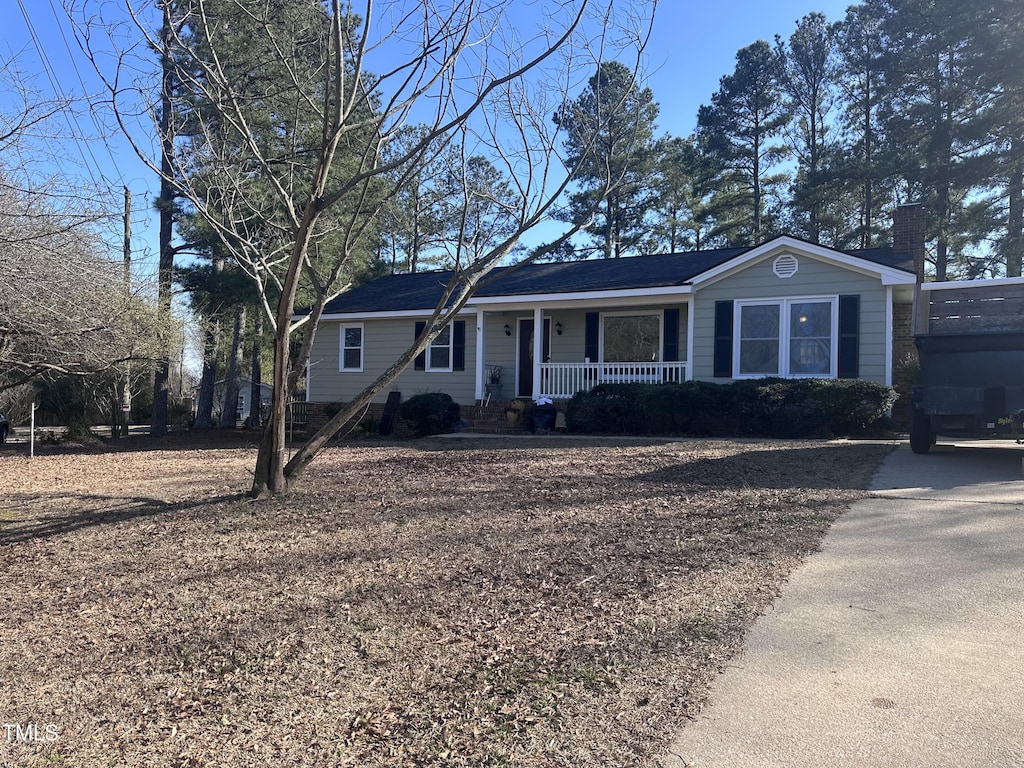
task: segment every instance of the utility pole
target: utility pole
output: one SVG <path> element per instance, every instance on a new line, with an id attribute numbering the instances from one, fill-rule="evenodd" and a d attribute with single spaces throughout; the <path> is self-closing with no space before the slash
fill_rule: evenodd
<path id="1" fill-rule="evenodd" d="M 131 363 L 126 361 L 118 376 L 115 394 L 114 413 L 114 422 L 112 426 L 112 437 L 128 436 L 131 401 Z M 126 185 L 124 189 L 123 242 L 123 277 L 126 305 L 131 299 L 131 209 L 132 197 L 130 189 Z"/>
<path id="2" fill-rule="evenodd" d="M 124 215 L 123 246 L 123 277 L 126 291 L 126 295 L 130 294 L 130 287 L 131 279 L 130 275 L 131 261 L 131 211 L 132 195 L 129 188 L 125 185 L 124 190 Z"/>

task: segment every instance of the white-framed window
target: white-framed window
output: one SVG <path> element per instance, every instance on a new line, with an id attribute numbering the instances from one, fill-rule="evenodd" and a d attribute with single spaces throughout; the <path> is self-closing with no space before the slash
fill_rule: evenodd
<path id="1" fill-rule="evenodd" d="M 452 327 L 449 323 L 435 338 L 426 350 L 426 371 L 431 372 L 449 372 L 453 371 L 452 362 Z"/>
<path id="2" fill-rule="evenodd" d="M 342 324 L 340 330 L 340 371 L 361 372 L 363 369 L 364 325 L 360 324 Z"/>
<path id="3" fill-rule="evenodd" d="M 734 336 L 734 368 L 737 378 L 749 378 L 765 376 L 835 378 L 837 374 L 838 344 L 838 296 L 765 300 L 739 301 L 735 303 L 735 327 L 739 330 Z"/>
<path id="4" fill-rule="evenodd" d="M 662 344 L 662 313 L 624 312 L 622 313 L 607 313 L 602 316 L 601 341 L 602 361 L 607 363 L 630 362 L 656 362 L 660 360 Z"/>

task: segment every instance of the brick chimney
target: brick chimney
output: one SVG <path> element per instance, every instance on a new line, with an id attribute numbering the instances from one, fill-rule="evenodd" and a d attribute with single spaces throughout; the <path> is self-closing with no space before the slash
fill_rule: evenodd
<path id="1" fill-rule="evenodd" d="M 893 215 L 893 249 L 895 253 L 912 255 L 913 267 L 919 282 L 925 282 L 924 273 L 926 250 L 925 244 L 926 238 L 926 217 L 924 209 L 921 203 L 910 203 L 897 206 Z"/>

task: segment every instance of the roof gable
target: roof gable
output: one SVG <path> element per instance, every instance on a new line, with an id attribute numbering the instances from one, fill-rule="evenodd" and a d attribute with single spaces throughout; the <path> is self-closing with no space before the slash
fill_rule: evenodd
<path id="1" fill-rule="evenodd" d="M 784 234 L 748 250 L 705 271 L 693 279 L 695 289 L 709 285 L 736 273 L 755 263 L 781 254 L 790 252 L 839 266 L 877 278 L 885 285 L 913 285 L 916 281 L 915 275 L 901 266 L 889 266 L 901 262 L 899 256 L 892 253 L 892 249 L 877 249 L 846 252 L 836 250 L 798 239 Z"/>

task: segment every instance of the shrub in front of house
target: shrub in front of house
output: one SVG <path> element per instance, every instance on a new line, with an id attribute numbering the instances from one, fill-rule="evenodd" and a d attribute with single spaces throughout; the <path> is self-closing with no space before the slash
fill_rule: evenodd
<path id="1" fill-rule="evenodd" d="M 644 416 L 645 432 L 653 434 L 682 434 L 702 436 L 709 436 L 725 432 L 736 433 L 739 417 L 732 401 L 734 392 L 714 383 L 699 381 L 688 381 L 679 384 L 649 385 L 641 394 L 641 406 Z"/>
<path id="2" fill-rule="evenodd" d="M 578 393 L 567 405 L 567 426 L 572 431 L 587 433 L 633 434 L 677 434 L 726 437 L 749 436 L 792 438 L 843 436 L 866 434 L 881 423 L 897 397 L 891 387 L 859 380 L 789 379 L 767 378 L 720 384 L 696 381 L 659 385 L 602 385 L 588 392 Z"/>
<path id="3" fill-rule="evenodd" d="M 831 432 L 837 435 L 851 435 L 862 434 L 876 428 L 887 419 L 887 415 L 898 399 L 898 392 L 892 387 L 866 381 L 849 379 L 831 382 L 834 386 L 824 391 L 824 405 L 829 415 Z"/>
<path id="4" fill-rule="evenodd" d="M 651 385 L 639 384 L 601 384 L 586 392 L 579 392 L 570 399 L 566 408 L 566 427 L 569 432 L 594 433 L 633 434 L 644 432 L 643 425 L 644 417 L 641 400 L 643 391 Z"/>
<path id="5" fill-rule="evenodd" d="M 447 393 L 434 392 L 415 395 L 404 402 L 401 407 L 401 417 L 412 426 L 417 436 L 425 436 L 444 433 L 453 431 L 460 421 L 460 411 L 459 406 Z"/>

